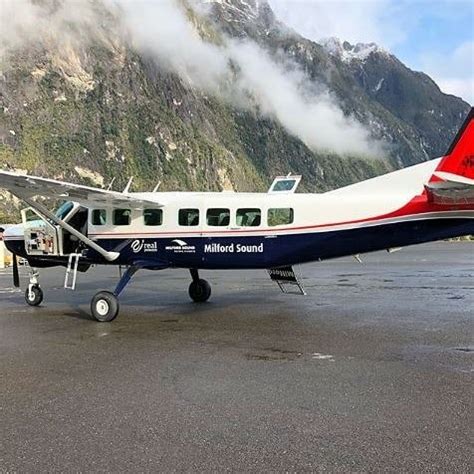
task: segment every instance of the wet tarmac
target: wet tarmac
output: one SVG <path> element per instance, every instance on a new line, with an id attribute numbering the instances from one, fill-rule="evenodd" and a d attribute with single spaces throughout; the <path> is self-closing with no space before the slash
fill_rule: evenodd
<path id="1" fill-rule="evenodd" d="M 27 308 L 20 293 L 13 291 L 9 272 L 0 270 L 0 472 L 8 471 L 333 471 L 430 471 L 467 472 L 473 470 L 474 280 L 474 243 L 439 243 L 410 248 L 393 254 L 379 253 L 363 257 L 364 263 L 344 259 L 299 267 L 308 296 L 283 296 L 263 271 L 201 272 L 214 285 L 211 301 L 201 305 L 190 303 L 187 294 L 189 277 L 186 271 L 140 272 L 122 296 L 121 315 L 112 323 L 98 324 L 88 317 L 89 300 L 98 289 L 113 289 L 118 275 L 115 269 L 94 269 L 78 276 L 78 291 L 62 291 L 63 270 L 43 270 L 41 281 L 46 297 L 42 308 Z"/>

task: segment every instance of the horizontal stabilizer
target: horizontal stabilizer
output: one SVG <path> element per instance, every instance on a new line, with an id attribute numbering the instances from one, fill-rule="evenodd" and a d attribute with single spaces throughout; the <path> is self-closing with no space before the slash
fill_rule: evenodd
<path id="1" fill-rule="evenodd" d="M 437 179 L 426 185 L 426 189 L 429 197 L 434 203 L 442 205 L 465 205 L 474 204 L 474 179 L 468 178 L 464 176 L 454 174 L 446 172 L 435 172 L 434 175 Z"/>
<path id="2" fill-rule="evenodd" d="M 434 175 L 441 179 L 443 181 L 447 183 L 451 183 L 451 185 L 459 184 L 460 185 L 469 185 L 474 186 L 474 179 L 469 178 L 464 176 L 458 175 L 452 173 L 444 172 L 435 172 Z"/>

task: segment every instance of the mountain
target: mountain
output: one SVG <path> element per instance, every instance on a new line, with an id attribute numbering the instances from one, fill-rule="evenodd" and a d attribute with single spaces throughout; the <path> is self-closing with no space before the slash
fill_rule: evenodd
<path id="1" fill-rule="evenodd" d="M 0 48 L 0 167 L 105 187 L 114 176 L 116 189 L 122 188 L 130 176 L 135 176 L 133 191 L 150 190 L 161 180 L 160 190 L 265 190 L 276 174 L 303 173 L 302 191 L 323 191 L 440 155 L 444 152 L 470 106 L 462 100 L 442 93 L 428 76 L 410 70 L 392 55 L 374 45 L 351 45 L 334 39 L 318 44 L 300 36 L 277 19 L 266 0 L 207 0 L 205 11 L 188 2 L 181 2 L 187 19 L 205 41 L 221 44 L 231 38 L 254 43 L 278 64 L 296 63 L 309 79 L 308 83 L 327 88 L 345 113 L 353 116 L 369 130 L 373 138 L 388 144 L 385 158 L 375 159 L 357 153 L 350 156 L 311 148 L 272 115 L 261 113 L 261 107 L 241 107 L 187 81 L 184 75 L 166 67 L 149 51 L 143 52 L 120 28 L 120 12 L 111 11 L 99 2 L 91 2 L 96 20 L 93 32 L 68 17 L 67 35 L 62 36 L 50 31 L 45 36 Z M 42 8 L 42 14 L 51 16 L 62 3 L 58 0 L 35 0 L 35 8 Z M 6 193 L 0 191 L 0 221 L 17 206 Z M 345 140 L 345 129 L 340 129 L 341 140 Z"/>
<path id="2" fill-rule="evenodd" d="M 303 70 L 314 80 L 326 85 L 338 98 L 346 113 L 351 113 L 370 128 L 374 135 L 384 138 L 391 146 L 390 159 L 392 165 L 398 168 L 440 156 L 444 153 L 470 108 L 462 99 L 442 93 L 434 81 L 425 74 L 411 70 L 387 51 L 373 43 L 352 45 L 335 37 L 318 44 L 302 37 L 282 24 L 274 15 L 266 0 L 220 0 L 212 2 L 217 20 L 229 35 L 239 37 L 248 36 L 274 52 L 283 51 L 302 66 Z"/>
<path id="3" fill-rule="evenodd" d="M 408 139 L 412 141 L 413 154 L 405 157 L 399 156 L 401 166 L 442 155 L 446 150 L 446 144 L 449 144 L 469 110 L 469 105 L 459 98 L 442 93 L 434 81 L 427 74 L 410 70 L 393 55 L 374 44 L 360 44 L 354 45 L 332 38 L 322 44 L 326 50 L 348 73 L 355 82 L 365 93 L 370 100 L 374 101 L 392 114 L 396 119 L 409 127 Z"/>

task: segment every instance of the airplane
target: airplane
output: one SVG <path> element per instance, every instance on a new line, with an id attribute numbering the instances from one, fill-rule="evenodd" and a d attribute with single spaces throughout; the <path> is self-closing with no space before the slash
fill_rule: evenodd
<path id="1" fill-rule="evenodd" d="M 190 271 L 189 297 L 199 304 L 211 297 L 211 285 L 198 275 L 201 269 L 265 269 L 284 293 L 306 294 L 293 267 L 303 263 L 361 254 L 385 249 L 391 251 L 409 245 L 474 234 L 474 108 L 472 108 L 445 156 L 321 194 L 294 193 L 302 176 L 277 176 L 267 193 L 207 192 L 129 192 L 131 180 L 123 192 L 97 188 L 0 170 L 0 186 L 30 206 L 22 211 L 22 223 L 8 228 L 4 233 L 5 246 L 13 253 L 13 278 L 15 287 L 20 287 L 17 257 L 27 259 L 31 268 L 29 284 L 25 292 L 26 302 L 32 306 L 41 305 L 43 292 L 39 284 L 39 268 L 59 266 L 66 267 L 64 288 L 75 289 L 78 271 L 85 272 L 93 265 L 114 265 L 126 268 L 113 291 L 99 291 L 91 300 L 91 314 L 99 322 L 111 322 L 119 313 L 119 297 L 137 270 L 160 270 L 168 268 L 184 268 Z M 53 213 L 36 196 L 60 200 L 64 203 Z"/>

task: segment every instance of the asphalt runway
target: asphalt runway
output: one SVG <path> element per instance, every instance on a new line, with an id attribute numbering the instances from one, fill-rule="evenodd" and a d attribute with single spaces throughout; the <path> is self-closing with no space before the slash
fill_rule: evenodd
<path id="1" fill-rule="evenodd" d="M 283 296 L 263 271 L 201 272 L 214 288 L 210 302 L 196 306 L 187 299 L 188 272 L 177 270 L 139 273 L 122 295 L 120 316 L 112 323 L 94 323 L 88 316 L 89 300 L 98 289 L 113 289 L 117 278 L 117 269 L 94 269 L 78 276 L 78 291 L 61 290 L 64 270 L 52 269 L 41 272 L 45 301 L 41 308 L 26 307 L 22 294 L 11 289 L 11 273 L 0 271 L 0 471 L 345 471 L 425 471 L 464 472 L 473 471 L 474 279 L 474 243 L 439 243 L 405 249 L 394 254 L 382 253 L 364 256 L 362 265 L 349 258 L 298 267 L 309 296 Z"/>

